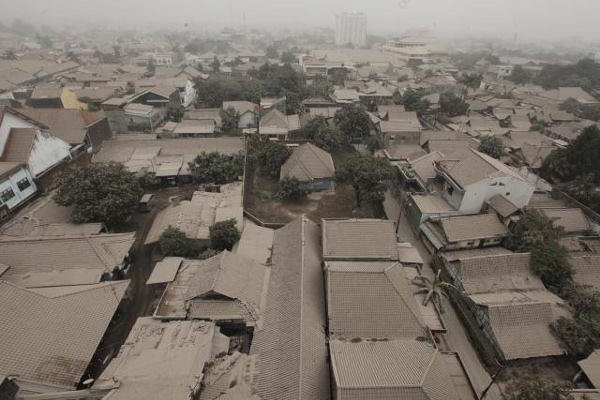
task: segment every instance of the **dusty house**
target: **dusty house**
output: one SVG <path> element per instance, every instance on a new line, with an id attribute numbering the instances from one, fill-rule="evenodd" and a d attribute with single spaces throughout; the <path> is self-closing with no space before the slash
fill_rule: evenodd
<path id="1" fill-rule="evenodd" d="M 251 327 L 255 325 L 261 314 L 261 299 L 266 288 L 265 283 L 266 267 L 239 255 L 228 251 L 224 251 L 219 254 L 206 260 L 182 260 L 180 265 L 161 298 L 154 315 L 156 319 L 191 319 L 210 320 L 220 324 L 233 324 Z"/>
<path id="2" fill-rule="evenodd" d="M 182 103 L 181 102 L 180 94 L 179 90 L 171 86 L 161 85 L 163 86 L 157 86 L 146 90 L 141 93 L 136 95 L 130 99 L 130 102 L 134 104 L 140 104 L 152 106 L 161 109 L 165 109 L 169 106 L 176 107 L 180 107 Z"/>
<path id="3" fill-rule="evenodd" d="M 280 179 L 289 178 L 294 178 L 299 179 L 302 189 L 309 191 L 320 191 L 333 189 L 333 182 L 335 171 L 333 160 L 329 153 L 309 143 L 306 143 L 296 148 L 285 163 L 281 166 Z"/>
<path id="4" fill-rule="evenodd" d="M 274 108 L 261 117 L 260 122 L 259 133 L 262 135 L 267 135 L 271 138 L 276 138 L 282 140 L 286 139 L 291 132 L 299 131 L 300 127 L 300 119 L 298 114 L 290 115 L 286 115 L 276 108 Z"/>
<path id="5" fill-rule="evenodd" d="M 556 338 L 551 332 L 549 325 L 560 317 L 569 315 L 561 299 L 547 290 L 539 278 L 532 271 L 530 265 L 530 253 L 508 253 L 474 256 L 469 252 L 462 252 L 456 259 L 451 252 L 443 254 L 445 266 L 455 285 L 464 295 L 470 310 L 478 322 L 486 338 L 496 347 L 506 360 L 522 359 L 561 355 L 563 351 Z"/>
<path id="6" fill-rule="evenodd" d="M 486 214 L 449 216 L 436 219 L 432 219 L 426 222 L 420 227 L 423 234 L 423 241 L 428 249 L 432 252 L 468 249 L 498 245 L 508 236 L 509 232 L 507 228 L 499 219 L 494 212 Z"/>
<path id="7" fill-rule="evenodd" d="M 252 128 L 256 127 L 256 111 L 258 107 L 256 104 L 250 102 L 244 101 L 224 101 L 223 104 L 222 109 L 225 110 L 229 108 L 233 108 L 239 114 L 240 118 L 238 124 L 238 128 L 242 129 L 245 128 Z"/>
<path id="8" fill-rule="evenodd" d="M 139 104 L 132 104 L 130 98 L 112 98 L 100 104 L 109 122 L 110 128 L 112 132 L 120 133 L 135 132 L 153 132 L 158 125 L 163 121 L 164 113 L 157 108 L 151 105 Z"/>
<path id="9" fill-rule="evenodd" d="M 0 219 L 6 218 L 11 211 L 22 205 L 37 192 L 37 187 L 31 174 L 27 168 L 26 164 L 11 162 L 0 162 Z"/>
<path id="10" fill-rule="evenodd" d="M 224 221 L 232 218 L 236 220 L 238 229 L 243 231 L 242 183 L 234 183 L 221 186 L 221 192 L 194 192 L 191 200 L 184 200 L 173 204 L 160 212 L 156 217 L 145 243 L 149 244 L 157 242 L 164 231 L 170 226 L 183 230 L 187 237 L 208 244 L 210 239 L 209 228 L 217 222 Z"/>
<path id="11" fill-rule="evenodd" d="M 303 216 L 274 232 L 274 238 L 270 271 L 263 315 L 254 331 L 253 340 L 249 355 L 235 353 L 220 360 L 206 373 L 203 392 L 200 396 L 200 400 L 212 400 L 229 397 L 244 399 L 278 400 L 285 399 L 330 400 L 330 386 L 325 327 L 326 323 L 323 278 L 320 262 L 319 227 Z"/>
<path id="12" fill-rule="evenodd" d="M 87 110 L 87 105 L 84 103 L 79 101 L 75 93 L 69 89 L 60 87 L 45 87 L 39 86 L 34 89 L 28 102 L 31 107 L 36 108 L 59 108 L 68 109 Z"/>
<path id="13" fill-rule="evenodd" d="M 527 205 L 534 191 L 534 187 L 517 173 L 501 162 L 473 149 L 467 149 L 460 153 L 456 153 L 434 162 L 435 169 L 437 175 L 434 184 L 436 191 L 453 207 L 461 213 L 478 213 L 482 208 L 485 202 L 498 194 L 502 194 L 520 209 Z"/>
<path id="14" fill-rule="evenodd" d="M 206 321 L 181 321 L 161 322 L 148 317 L 143 317 L 138 319 L 118 355 L 113 359 L 93 386 L 94 391 L 106 393 L 101 399 L 122 400 L 144 399 L 151 400 L 167 399 L 178 400 L 186 400 L 197 397 L 200 391 L 205 369 L 215 358 L 218 354 L 226 354 L 229 349 L 229 338 L 221 333 L 219 328 L 214 323 Z"/>
<path id="15" fill-rule="evenodd" d="M 2 339 L 0 343 L 0 375 L 8 375 L 17 376 L 21 387 L 31 394 L 36 394 L 72 390 L 79 384 L 107 328 L 129 285 L 129 281 L 110 282 L 74 287 L 59 287 L 27 289 L 9 282 L 0 280 L 0 301 L 5 305 L 0 312 L 0 318 L 3 322 L 0 327 Z"/>
<path id="16" fill-rule="evenodd" d="M 84 151 L 91 148 L 92 151 L 97 151 L 100 147 L 103 141 L 111 138 L 112 134 L 108 120 L 103 113 L 69 109 L 52 109 L 35 108 L 23 110 L 23 113 L 33 120 L 38 121 L 48 127 L 49 132 L 54 136 L 70 144 L 72 153 L 76 153 Z"/>
<path id="17" fill-rule="evenodd" d="M 579 208 L 545 208 L 540 211 L 553 221 L 553 225 L 558 228 L 561 228 L 567 235 L 587 234 L 590 229 L 590 225 L 583 211 Z"/>

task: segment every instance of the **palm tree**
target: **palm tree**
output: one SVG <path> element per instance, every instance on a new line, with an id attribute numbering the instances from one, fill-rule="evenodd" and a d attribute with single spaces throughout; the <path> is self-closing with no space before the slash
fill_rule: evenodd
<path id="1" fill-rule="evenodd" d="M 414 284 L 420 287 L 415 293 L 418 294 L 426 294 L 422 304 L 423 306 L 427 306 L 430 301 L 433 301 L 438 307 L 441 313 L 444 313 L 442 299 L 449 297 L 443 288 L 449 288 L 456 289 L 452 284 L 444 282 L 441 277 L 441 269 L 437 271 L 434 279 L 424 276 L 418 276 L 413 279 Z"/>

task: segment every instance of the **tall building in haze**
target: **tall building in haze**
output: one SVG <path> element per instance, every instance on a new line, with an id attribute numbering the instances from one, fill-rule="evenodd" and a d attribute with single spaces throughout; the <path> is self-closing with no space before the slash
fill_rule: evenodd
<path id="1" fill-rule="evenodd" d="M 367 16 L 363 13 L 344 13 L 336 15 L 336 44 L 341 45 L 352 44 L 357 47 L 365 46 L 366 42 L 366 34 Z"/>

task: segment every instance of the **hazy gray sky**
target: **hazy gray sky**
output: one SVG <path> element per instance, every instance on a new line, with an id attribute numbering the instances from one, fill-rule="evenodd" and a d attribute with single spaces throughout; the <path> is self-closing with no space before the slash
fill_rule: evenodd
<path id="1" fill-rule="evenodd" d="M 154 25 L 177 27 L 188 23 L 190 28 L 202 30 L 218 28 L 222 26 L 241 26 L 245 12 L 248 28 L 290 28 L 333 27 L 335 14 L 341 12 L 365 12 L 368 16 L 368 32 L 375 34 L 396 33 L 410 27 L 423 27 L 432 29 L 442 35 L 464 33 L 490 35 L 512 38 L 517 33 L 520 39 L 546 39 L 550 40 L 578 36 L 590 41 L 600 40 L 600 26 L 597 22 L 600 11 L 600 0 L 257 0 L 0 0 L 2 14 L 1 18 L 6 21 L 16 17 L 36 23 L 45 23 L 49 25 L 68 23 L 83 25 L 90 23 L 99 24 L 109 27 L 117 26 L 146 27 Z M 408 3 L 402 9 L 398 3 Z"/>

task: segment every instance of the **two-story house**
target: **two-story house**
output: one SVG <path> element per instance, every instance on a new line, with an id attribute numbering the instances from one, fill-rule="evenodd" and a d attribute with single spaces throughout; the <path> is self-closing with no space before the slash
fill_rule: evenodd
<path id="1" fill-rule="evenodd" d="M 486 202 L 498 194 L 502 195 L 520 209 L 527 205 L 534 191 L 534 186 L 502 162 L 471 148 L 467 148 L 463 151 L 433 162 L 436 175 L 433 186 L 436 192 L 442 196 L 452 207 L 462 214 L 479 213 Z"/>

